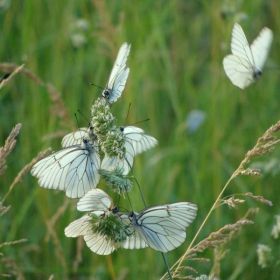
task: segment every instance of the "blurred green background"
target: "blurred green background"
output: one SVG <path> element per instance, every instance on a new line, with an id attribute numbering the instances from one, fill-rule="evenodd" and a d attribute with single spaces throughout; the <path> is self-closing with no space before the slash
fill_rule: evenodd
<path id="1" fill-rule="evenodd" d="M 52 101 L 48 89 L 23 74 L 18 75 L 0 91 L 0 145 L 3 145 L 12 128 L 18 123 L 23 123 L 16 148 L 7 159 L 8 169 L 1 178 L 0 197 L 5 195 L 17 173 L 41 151 L 49 147 L 56 151 L 61 149 L 60 142 L 63 135 L 78 128 L 74 114 L 78 108 L 89 119 L 91 103 L 102 91 L 90 83 L 105 87 L 119 47 L 126 41 L 132 45 L 127 64 L 131 70 L 126 87 L 121 98 L 111 107 L 119 125 L 132 124 L 150 117 L 150 121 L 137 124 L 160 141 L 156 148 L 136 158 L 134 172 L 143 189 L 148 205 L 153 205 L 178 201 L 191 201 L 199 206 L 198 217 L 188 230 L 187 239 L 181 247 L 167 254 L 168 262 L 172 265 L 185 251 L 222 188 L 241 161 L 265 130 L 280 119 L 279 103 L 280 19 L 280 1 L 249 1 L 98 1 L 22 1 L 0 0 L 0 62 L 22 64 L 46 83 L 50 83 L 59 91 L 68 115 Z M 47 279 L 52 275 L 57 279 L 141 279 L 158 279 L 166 271 L 161 255 L 151 249 L 137 250 L 119 250 L 108 257 L 96 255 L 87 248 L 82 240 L 64 237 L 64 228 L 72 221 L 82 215 L 75 210 L 76 200 L 68 201 L 64 193 L 39 188 L 37 180 L 28 173 L 14 189 L 5 202 L 5 206 L 12 205 L 9 212 L 1 216 L 0 243 L 27 238 L 26 243 L 1 248 L 0 274 L 21 271 L 21 279 Z M 238 177 L 228 188 L 225 195 L 251 192 L 271 200 L 274 206 L 270 207 L 249 199 L 236 210 L 223 206 L 215 211 L 199 236 L 197 242 L 227 224 L 235 222 L 242 217 L 250 207 L 260 207 L 260 213 L 254 217 L 254 225 L 245 227 L 236 239 L 228 246 L 229 252 L 221 264 L 221 279 L 279 279 L 279 241 L 271 238 L 271 230 L 276 221 L 274 216 L 280 213 L 279 182 L 279 148 L 273 153 L 255 160 L 262 169 L 264 177 Z M 224 56 L 230 53 L 230 42 L 232 26 L 237 20 L 241 25 L 250 43 L 265 25 L 274 31 L 274 40 L 261 80 L 243 91 L 232 85 L 223 70 L 222 61 Z M 256 251 L 258 243 L 267 244 L 273 248 L 274 261 L 266 268 L 259 267 Z M 208 250 L 197 256 L 211 258 L 209 263 L 190 262 L 184 263 L 196 269 L 198 274 L 186 270 L 185 275 L 210 274 L 213 263 L 213 250 Z M 140 211 L 143 207 L 136 185 L 130 196 L 135 210 Z M 63 204 L 66 208 L 52 227 L 53 233 L 47 228 L 47 224 Z M 193 110 L 198 110 L 204 120 L 200 125 L 188 117 Z M 78 113 L 79 126 L 87 126 L 87 121 Z M 76 251 L 79 246 L 83 246 L 80 257 Z M 8 262 L 3 258 L 14 261 L 15 267 Z M 127 111 L 131 102 L 131 107 L 127 121 Z"/>

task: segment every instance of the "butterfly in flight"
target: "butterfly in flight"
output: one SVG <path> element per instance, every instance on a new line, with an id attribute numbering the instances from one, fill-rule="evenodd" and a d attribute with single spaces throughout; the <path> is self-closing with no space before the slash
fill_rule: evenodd
<path id="1" fill-rule="evenodd" d="M 250 46 L 243 31 L 241 27 L 238 23 L 235 23 L 232 31 L 231 48 L 232 54 L 226 56 L 223 60 L 223 64 L 226 74 L 233 84 L 239 88 L 244 89 L 252 83 L 257 81 L 262 74 L 262 69 L 268 55 L 273 38 L 273 34 L 271 30 L 266 27 L 262 29 L 258 37 L 257 37 Z"/>

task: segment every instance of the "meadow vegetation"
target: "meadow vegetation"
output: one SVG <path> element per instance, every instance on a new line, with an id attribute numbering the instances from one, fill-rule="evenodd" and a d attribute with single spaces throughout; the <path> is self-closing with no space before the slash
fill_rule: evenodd
<path id="1" fill-rule="evenodd" d="M 82 216 L 76 209 L 76 200 L 68 199 L 64 193 L 40 188 L 36 180 L 29 172 L 32 165 L 47 154 L 61 149 L 61 140 L 64 135 L 88 124 L 92 101 L 99 97 L 102 90 L 92 84 L 105 87 L 118 50 L 124 41 L 132 44 L 127 64 L 131 71 L 122 96 L 111 109 L 119 125 L 131 124 L 149 118 L 138 126 L 160 141 L 156 147 L 136 158 L 133 171 L 141 186 L 149 206 L 180 201 L 189 201 L 198 205 L 198 216 L 187 232 L 187 238 L 181 247 L 165 255 L 170 266 L 179 261 L 191 244 L 188 256 L 191 260 L 184 260 L 179 271 L 182 277 L 198 277 L 204 274 L 223 279 L 278 279 L 280 255 L 279 231 L 280 193 L 279 189 L 280 151 L 278 143 L 280 120 L 279 102 L 280 20 L 279 15 L 280 1 L 233 1 L 227 0 L 203 1 L 88 1 L 22 1 L 0 0 L 0 69 L 3 74 L 17 72 L 0 83 L 0 146 L 5 148 L 0 150 L 0 276 L 22 279 L 160 279 L 166 271 L 162 256 L 152 249 L 132 250 L 120 249 L 108 256 L 100 256 L 92 253 L 81 238 L 74 239 L 64 236 L 64 228 L 72 221 Z M 240 23 L 250 42 L 258 35 L 263 26 L 267 26 L 274 32 L 274 38 L 269 56 L 260 81 L 243 90 L 233 86 L 223 71 L 221 59 L 230 52 L 231 29 L 235 21 Z M 197 127 L 187 121 L 192 110 L 200 110 L 205 119 Z M 138 190 L 135 186 L 130 196 L 136 212 L 144 208 Z M 195 240 L 191 243 L 213 205 L 213 210 Z M 73 114 L 78 110 L 84 114 L 78 114 L 78 123 Z M 219 194 L 230 179 L 219 201 Z M 131 106 L 127 119 L 127 114 L 130 102 Z"/>

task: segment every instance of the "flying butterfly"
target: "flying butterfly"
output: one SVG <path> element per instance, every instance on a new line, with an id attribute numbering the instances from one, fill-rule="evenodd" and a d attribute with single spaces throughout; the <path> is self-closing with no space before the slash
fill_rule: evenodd
<path id="1" fill-rule="evenodd" d="M 115 102 L 121 95 L 126 83 L 129 73 L 129 68 L 126 68 L 126 61 L 130 51 L 130 47 L 131 46 L 126 43 L 124 43 L 121 47 L 119 51 L 115 62 L 105 89 L 102 93 L 102 96 L 111 104 Z"/>
<path id="2" fill-rule="evenodd" d="M 257 81 L 262 74 L 262 69 L 268 55 L 273 38 L 273 34 L 271 30 L 266 27 L 262 29 L 258 37 L 257 37 L 250 46 L 243 31 L 241 27 L 238 23 L 235 23 L 233 29 L 232 33 L 231 48 L 232 54 L 226 56 L 223 60 L 223 64 L 226 74 L 233 84 L 239 88 L 244 89 L 252 83 Z"/>
<path id="3" fill-rule="evenodd" d="M 154 137 L 144 134 L 144 130 L 134 126 L 122 126 L 119 128 L 125 140 L 125 144 L 124 144 L 126 151 L 124 159 L 120 159 L 117 157 L 111 157 L 105 156 L 101 164 L 101 169 L 109 170 L 109 171 L 116 167 L 123 168 L 123 174 L 126 175 L 128 174 L 133 164 L 134 158 L 136 155 L 141 153 L 156 146 L 158 142 Z"/>
<path id="4" fill-rule="evenodd" d="M 100 167 L 100 159 L 98 147 L 95 143 L 91 141 L 88 130 L 84 131 L 85 135 L 81 134 L 84 129 L 80 130 L 82 131 L 72 133 L 65 136 L 62 141 L 62 145 L 64 149 L 54 153 L 36 163 L 31 170 L 32 175 L 38 178 L 38 184 L 44 188 L 65 191 L 67 196 L 71 198 L 79 198 L 83 196 L 91 189 L 95 188 L 100 178 L 98 171 Z"/>
<path id="5" fill-rule="evenodd" d="M 147 208 L 141 211 L 140 213 L 132 212 L 128 215 L 135 230 L 148 245 L 148 246 L 157 251 L 164 252 L 170 251 L 180 246 L 184 241 L 186 237 L 186 228 L 193 222 L 197 215 L 197 205 L 187 202 L 177 202 L 179 203 L 165 204 Z"/>
<path id="6" fill-rule="evenodd" d="M 78 201 L 77 208 L 80 211 L 91 211 L 79 219 L 74 221 L 65 228 L 65 235 L 68 237 L 72 237 L 83 236 L 88 247 L 95 253 L 102 255 L 108 255 L 118 248 L 133 249 L 138 249 L 147 247 L 146 243 L 137 232 L 133 232 L 128 214 L 120 213 L 118 207 L 114 207 L 112 199 L 103 191 L 99 189 L 93 189 Z M 116 232 L 116 235 L 122 234 L 122 241 L 116 242 L 111 238 L 102 232 L 102 230 L 94 230 L 94 226 L 100 225 L 110 215 L 115 217 L 118 221 L 122 223 L 124 229 L 120 232 Z M 113 224 L 112 230 L 116 230 Z M 106 228 L 107 230 L 108 224 Z"/>

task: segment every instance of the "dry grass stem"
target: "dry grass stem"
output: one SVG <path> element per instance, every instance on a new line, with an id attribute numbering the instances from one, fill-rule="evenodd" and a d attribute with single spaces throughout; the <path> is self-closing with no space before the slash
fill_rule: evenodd
<path id="1" fill-rule="evenodd" d="M 58 236 L 56 231 L 55 230 L 51 225 L 51 223 L 46 222 L 48 233 L 49 236 L 52 237 L 53 243 L 54 241 L 55 254 L 57 259 L 61 265 L 62 267 L 63 272 L 66 274 L 68 273 L 68 268 L 64 255 L 63 250 L 61 245 L 60 240 Z"/>
<path id="2" fill-rule="evenodd" d="M 201 225 L 189 246 L 186 251 L 181 258 L 170 268 L 173 269 L 176 265 L 176 268 L 173 275 L 176 275 L 178 270 L 183 262 L 191 251 L 193 251 L 193 244 L 200 233 L 206 222 L 214 210 L 221 202 L 221 198 L 223 194 L 227 187 L 233 179 L 239 175 L 247 175 L 260 176 L 259 170 L 249 169 L 245 170 L 244 167 L 249 162 L 252 157 L 261 156 L 272 151 L 275 145 L 277 145 L 280 141 L 276 136 L 271 134 L 280 131 L 280 120 L 275 125 L 271 126 L 268 130 L 266 130 L 262 137 L 260 137 L 255 145 L 252 150 L 248 151 L 239 166 L 232 175 L 223 188 L 217 198 Z M 202 250 L 208 246 L 214 246 L 221 242 L 216 240 L 216 243 L 214 242 L 205 241 L 205 243 L 199 243 L 200 245 L 199 249 Z M 262 198 L 262 200 L 259 196 L 257 200 L 270 206 L 270 202 Z M 163 277 L 167 276 L 165 274 Z"/>
<path id="3" fill-rule="evenodd" d="M 62 123 L 60 124 L 64 127 L 70 126 L 70 128 L 74 130 L 76 128 L 75 127 L 71 119 L 68 111 L 65 106 L 63 101 L 62 101 L 60 92 L 57 90 L 56 90 L 54 86 L 49 83 L 47 83 L 46 86 L 50 95 L 51 100 L 53 101 L 54 105 L 52 109 L 52 114 L 59 117 L 60 118 Z"/>
<path id="4" fill-rule="evenodd" d="M 235 196 L 231 196 L 230 198 L 226 199 L 225 198 L 220 200 L 219 204 L 217 204 L 216 208 L 221 206 L 225 204 L 229 206 L 229 208 L 237 208 L 237 205 L 240 204 L 244 203 L 245 201 L 246 200 L 236 199 Z"/>
<path id="5" fill-rule="evenodd" d="M 244 216 L 243 219 L 247 219 L 250 218 L 255 215 L 259 212 L 259 208 L 252 208 L 248 209 L 248 210 Z"/>
<path id="6" fill-rule="evenodd" d="M 53 229 L 54 228 L 57 221 L 66 210 L 67 206 L 68 207 L 70 200 L 67 198 L 65 198 L 64 204 L 60 207 L 58 208 L 56 212 L 50 220 L 46 221 L 47 227 L 48 229 L 52 229 L 46 233 L 45 241 L 48 241 L 51 235 L 52 235 Z"/>
<path id="7" fill-rule="evenodd" d="M 210 259 L 204 258 L 191 258 L 191 256 L 189 256 L 189 259 L 193 261 L 204 262 L 210 262 Z"/>
<path id="8" fill-rule="evenodd" d="M 51 237 L 54 243 L 55 253 L 58 260 L 63 268 L 64 273 L 67 275 L 68 271 L 68 267 L 65 258 L 61 244 L 56 230 L 55 229 L 55 225 L 57 221 L 60 217 L 65 211 L 70 201 L 67 197 L 65 200 L 64 204 L 60 207 L 49 221 L 46 221 L 47 231 L 47 233 L 45 239 L 46 243 Z"/>
<path id="9" fill-rule="evenodd" d="M 233 225 L 228 225 L 220 229 L 219 232 L 224 232 L 230 230 L 227 239 L 225 243 L 218 246 L 214 249 L 214 260 L 212 272 L 219 280 L 220 276 L 220 270 L 221 266 L 220 265 L 220 261 L 226 257 L 226 256 L 230 251 L 231 250 L 225 248 L 225 246 L 229 243 L 235 238 L 236 238 L 241 229 L 244 225 L 249 225 L 253 223 L 252 221 L 248 220 L 248 218 L 257 213 L 259 209 L 251 208 L 253 209 L 249 209 L 245 215 L 242 220 L 239 221 Z"/>
<path id="10" fill-rule="evenodd" d="M 20 182 L 25 174 L 30 171 L 31 167 L 38 161 L 43 158 L 48 154 L 50 153 L 51 149 L 49 148 L 44 151 L 39 153 L 37 157 L 33 159 L 32 160 L 30 163 L 23 167 L 23 168 L 18 174 L 9 188 L 8 192 L 6 194 L 1 202 L 3 203 L 6 199 L 10 193 L 13 189 L 16 184 Z"/>
<path id="11" fill-rule="evenodd" d="M 21 239 L 19 240 L 9 242 L 5 242 L 1 244 L 0 243 L 0 248 L 5 246 L 9 246 L 25 242 L 29 241 L 26 239 Z"/>
<path id="12" fill-rule="evenodd" d="M 0 212 L 0 217 L 7 213 L 9 211 L 11 207 L 11 205 L 7 206 L 3 206 L 2 203 L 2 202 L 0 202 L 0 210 L 1 214 Z"/>
<path id="13" fill-rule="evenodd" d="M 1 262 L 9 272 L 9 274 L 1 274 L 0 272 L 0 276 L 7 277 L 11 278 L 11 277 L 15 276 L 14 279 L 17 279 L 24 280 L 25 278 L 21 270 L 13 260 L 9 258 L 2 257 L 1 260 Z"/>
<path id="14" fill-rule="evenodd" d="M 247 168 L 246 170 L 242 170 L 240 171 L 240 175 L 256 176 L 261 176 L 260 170 L 256 169 Z"/>
<path id="15" fill-rule="evenodd" d="M 77 247 L 75 259 L 73 263 L 73 271 L 76 272 L 78 271 L 79 264 L 82 262 L 82 249 L 84 246 L 84 241 L 82 236 L 79 236 L 77 239 Z"/>
<path id="16" fill-rule="evenodd" d="M 259 156 L 261 156 L 270 152 L 273 151 L 274 147 L 280 142 L 280 139 L 277 139 L 275 135 L 271 135 L 274 133 L 278 132 L 280 129 L 280 121 L 278 121 L 275 125 L 271 126 L 264 134 L 264 135 L 257 140 L 257 142 L 253 148 L 253 149 L 247 152 L 244 159 L 241 163 L 237 170 L 233 173 L 234 177 L 238 176 L 239 174 L 246 175 L 254 175 L 258 176 L 260 175 L 259 170 L 255 170 L 251 169 L 244 170 L 244 166 L 249 162 L 251 158 Z"/>
<path id="17" fill-rule="evenodd" d="M 1 79 L 0 84 L 0 90 L 13 79 L 14 76 L 23 70 L 24 65 L 20 65 L 22 66 L 16 66 L 11 74 L 7 74 Z"/>
<path id="18" fill-rule="evenodd" d="M 188 255 L 186 255 L 186 259 L 190 260 L 191 258 L 190 259 L 191 254 L 202 252 L 206 250 L 207 249 L 216 249 L 221 248 L 233 240 L 236 236 L 243 226 L 253 224 L 253 221 L 247 219 L 243 219 L 238 221 L 234 224 L 230 224 L 226 225 L 218 230 L 218 231 L 212 233 L 206 238 L 193 247 L 188 250 Z M 216 263 L 217 261 L 222 259 L 225 255 L 226 254 L 224 249 L 220 249 L 219 255 L 216 256 Z M 254 214 L 259 211 L 256 209 L 249 209 L 251 210 L 246 213 L 245 217 L 250 216 Z M 173 273 L 173 277 L 176 278 L 181 278 L 174 275 L 178 275 L 179 271 L 181 271 L 182 266 L 180 266 L 180 269 L 175 271 L 176 274 Z M 217 268 L 217 263 L 216 265 L 216 270 Z"/>
<path id="19" fill-rule="evenodd" d="M 5 165 L 5 160 L 7 156 L 11 153 L 15 146 L 17 141 L 16 142 L 15 138 L 19 133 L 21 128 L 21 124 L 17 124 L 12 130 L 10 134 L 6 140 L 4 146 L 0 148 L 0 175 L 4 174 L 5 171 L 7 167 Z"/>
<path id="20" fill-rule="evenodd" d="M 40 85 L 44 85 L 44 82 L 32 72 L 31 71 L 26 69 L 27 68 L 21 68 L 19 72 L 21 72 L 19 73 L 26 76 L 26 77 L 30 79 L 36 83 Z M 0 63 L 0 70 L 4 72 L 7 72 L 14 71 L 19 68 L 22 67 L 23 67 L 23 65 L 21 66 L 11 63 Z"/>
<path id="21" fill-rule="evenodd" d="M 93 4 L 95 7 L 99 15 L 102 15 L 102 19 L 100 22 L 100 29 L 99 27 L 100 32 L 98 32 L 94 33 L 94 36 L 98 37 L 108 48 L 107 50 L 103 47 L 100 51 L 101 54 L 111 58 L 112 63 L 113 62 L 116 56 L 115 50 L 119 48 L 118 47 L 122 41 L 122 40 L 119 39 L 122 38 L 121 34 L 123 29 L 122 27 L 124 23 L 123 13 L 119 13 L 118 24 L 112 22 L 112 19 L 110 14 L 106 6 L 105 2 L 96 0 L 93 0 Z M 116 41 L 113 41 L 114 38 L 116 38 Z"/>
<path id="22" fill-rule="evenodd" d="M 249 192 L 245 194 L 247 196 L 262 203 L 263 204 L 270 206 L 273 206 L 272 202 L 263 198 L 262 196 L 256 196 L 254 195 L 250 192 Z"/>
<path id="23" fill-rule="evenodd" d="M 47 148 L 47 149 L 38 153 L 37 157 L 36 157 L 33 159 L 32 160 L 30 163 L 30 165 L 34 165 L 36 163 L 40 160 L 44 158 L 48 155 L 50 154 L 51 150 L 51 148 Z"/>
<path id="24" fill-rule="evenodd" d="M 214 257 L 213 268 L 211 272 L 213 272 L 214 275 L 218 277 L 218 279 L 220 278 L 220 274 L 221 268 L 220 264 L 221 260 L 225 258 L 226 256 L 230 251 L 231 250 L 220 250 L 219 248 L 215 248 L 214 251 Z"/>
<path id="25" fill-rule="evenodd" d="M 42 141 L 51 140 L 57 138 L 62 138 L 68 133 L 70 132 L 68 131 L 61 130 L 54 133 L 51 133 L 43 136 L 42 139 Z"/>

